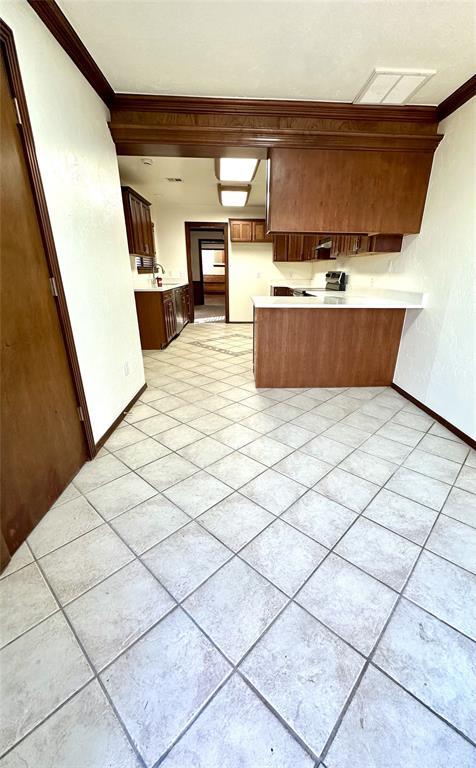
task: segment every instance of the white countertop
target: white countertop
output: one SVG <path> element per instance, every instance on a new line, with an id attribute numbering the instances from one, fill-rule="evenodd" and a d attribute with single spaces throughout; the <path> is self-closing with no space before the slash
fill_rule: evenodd
<path id="1" fill-rule="evenodd" d="M 188 286 L 188 282 L 177 282 L 179 283 L 164 284 L 160 287 L 151 285 L 148 287 L 134 287 L 134 292 L 163 292 L 177 288 Z"/>
<path id="2" fill-rule="evenodd" d="M 323 308 L 327 309 L 358 308 L 372 309 L 376 308 L 383 309 L 422 309 L 424 305 L 424 294 L 395 291 L 369 292 L 331 292 L 320 289 L 314 289 L 315 293 L 311 296 L 296 297 L 292 296 L 255 296 L 251 298 L 255 308 Z"/>

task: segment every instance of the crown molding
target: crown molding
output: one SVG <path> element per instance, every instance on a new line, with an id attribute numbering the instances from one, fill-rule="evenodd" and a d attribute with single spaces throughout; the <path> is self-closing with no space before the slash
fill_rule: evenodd
<path id="1" fill-rule="evenodd" d="M 437 109 L 438 122 L 447 117 L 473 97 L 476 96 L 476 74 L 469 79 L 442 102 L 440 104 Z"/>
<path id="2" fill-rule="evenodd" d="M 128 111 L 236 115 L 294 117 L 305 117 L 322 119 L 398 121 L 418 123 L 434 123 L 436 119 L 436 106 L 410 106 L 366 105 L 337 102 L 260 99 L 224 98 L 161 95 L 148 95 L 116 93 L 110 106 L 114 112 Z"/>
<path id="3" fill-rule="evenodd" d="M 60 8 L 54 0 L 26 0 L 29 4 L 91 85 L 102 100 L 109 106 L 114 97 L 114 91 L 89 52 Z"/>

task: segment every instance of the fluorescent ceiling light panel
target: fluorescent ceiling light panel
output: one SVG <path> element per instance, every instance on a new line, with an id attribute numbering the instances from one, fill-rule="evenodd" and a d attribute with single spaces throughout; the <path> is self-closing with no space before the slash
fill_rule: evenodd
<path id="1" fill-rule="evenodd" d="M 215 167 L 216 176 L 220 181 L 233 182 L 250 182 L 254 177 L 260 160 L 253 158 L 230 158 L 220 158 L 216 160 L 216 169 Z"/>
<path id="2" fill-rule="evenodd" d="M 218 194 L 220 202 L 224 207 L 243 207 L 247 204 L 252 185 L 249 184 L 245 186 L 237 186 L 218 184 Z"/>
<path id="3" fill-rule="evenodd" d="M 435 74 L 436 70 L 388 69 L 376 68 L 367 82 L 354 101 L 354 103 L 365 104 L 404 104 Z"/>

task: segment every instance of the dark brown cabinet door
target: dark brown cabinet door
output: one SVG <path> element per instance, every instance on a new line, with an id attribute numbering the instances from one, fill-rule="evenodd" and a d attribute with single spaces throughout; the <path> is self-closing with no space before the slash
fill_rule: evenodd
<path id="1" fill-rule="evenodd" d="M 289 261 L 303 261 L 303 235 L 293 235 L 287 235 L 288 240 L 287 259 Z"/>
<path id="2" fill-rule="evenodd" d="M 1 415 L 1 569 L 73 478 L 87 458 L 85 438 L 77 409 L 78 402 L 65 347 L 55 299 L 51 293 L 50 274 L 21 137 L 4 61 L 0 54 L 1 147 L 1 183 L 0 187 L 1 235 L 1 360 L 2 382 Z"/>
<path id="3" fill-rule="evenodd" d="M 273 235 L 273 261 L 283 262 L 287 261 L 288 239 L 286 235 Z"/>
<path id="4" fill-rule="evenodd" d="M 175 304 L 173 296 L 163 298 L 163 303 L 165 323 L 166 338 L 167 344 L 175 336 L 177 331 L 176 320 Z"/>
<path id="5" fill-rule="evenodd" d="M 272 236 L 266 234 L 267 228 L 265 220 L 252 220 L 252 242 L 259 242 L 263 243 L 268 242 L 272 242 Z"/>
<path id="6" fill-rule="evenodd" d="M 155 251 L 152 225 L 150 209 L 150 203 L 129 187 L 122 187 L 122 194 L 129 249 L 129 253 L 140 256 L 153 257 Z"/>
<path id="7" fill-rule="evenodd" d="M 230 220 L 230 235 L 231 241 L 236 242 L 252 242 L 252 222 L 249 220 L 239 220 Z"/>

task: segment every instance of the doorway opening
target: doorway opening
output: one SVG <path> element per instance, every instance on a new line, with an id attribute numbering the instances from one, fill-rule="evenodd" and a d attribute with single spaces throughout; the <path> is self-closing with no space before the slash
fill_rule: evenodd
<path id="1" fill-rule="evenodd" d="M 193 300 L 193 322 L 200 323 L 228 322 L 228 223 L 210 222 L 185 222 L 185 233 L 187 257 L 188 278 L 191 289 L 191 296 Z"/>

